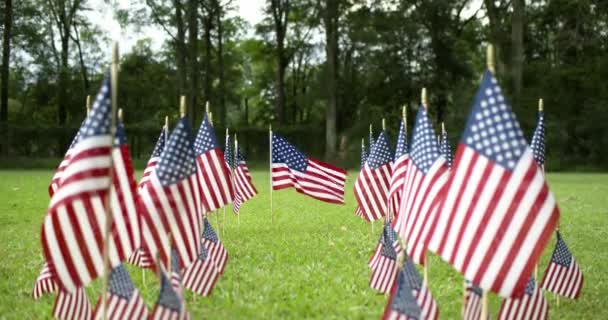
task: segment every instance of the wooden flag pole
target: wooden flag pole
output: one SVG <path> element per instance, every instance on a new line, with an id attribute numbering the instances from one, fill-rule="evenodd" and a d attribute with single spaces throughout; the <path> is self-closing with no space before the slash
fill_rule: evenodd
<path id="1" fill-rule="evenodd" d="M 86 97 L 86 116 L 88 117 L 90 115 L 91 107 L 91 97 L 92 96 L 88 95 Z"/>
<path id="2" fill-rule="evenodd" d="M 424 286 L 428 288 L 428 278 L 429 260 L 428 260 L 425 255 L 425 259 L 423 269 L 423 282 Z M 428 97 L 427 90 L 424 86 L 421 90 L 421 101 L 422 107 L 426 109 L 428 111 L 429 106 L 428 105 Z"/>
<path id="3" fill-rule="evenodd" d="M 269 176 L 270 184 L 270 208 L 271 224 L 272 224 L 274 219 L 273 216 L 273 191 L 272 170 L 272 154 L 273 150 L 272 145 L 273 135 L 272 130 L 272 126 L 270 123 L 269 128 L 269 162 L 269 172 L 270 178 Z"/>
<path id="4" fill-rule="evenodd" d="M 169 117 L 167 116 L 165 116 L 164 134 L 164 147 L 165 149 L 167 144 L 169 133 Z"/>
<path id="5" fill-rule="evenodd" d="M 482 307 L 481 309 L 480 320 L 487 320 L 488 318 L 488 292 L 487 290 L 483 290 L 482 293 Z"/>
<path id="6" fill-rule="evenodd" d="M 107 319 L 108 305 L 107 297 L 109 276 L 111 269 L 109 258 L 109 248 L 111 232 L 111 228 L 113 221 L 111 205 L 111 201 L 112 193 L 115 192 L 113 185 L 113 154 L 114 148 L 112 147 L 109 164 L 109 170 L 108 174 L 109 178 L 109 191 L 105 201 L 105 211 L 106 216 L 105 223 L 105 229 L 103 250 L 103 286 L 102 295 L 103 319 Z M 111 143 L 113 145 L 116 134 L 116 121 L 117 103 L 119 60 L 119 50 L 118 43 L 114 41 L 112 53 L 111 76 L 110 82 L 111 100 L 110 127 Z"/>
<path id="7" fill-rule="evenodd" d="M 234 136 L 234 152 L 233 159 L 234 157 L 235 169 L 237 165 L 238 167 L 238 162 L 237 164 L 238 158 L 238 144 L 237 135 L 235 131 Z M 232 177 L 233 185 L 235 189 L 235 198 L 236 196 L 236 185 L 235 174 L 233 170 L 232 175 Z M 240 229 L 240 209 L 239 212 L 237 215 L 237 222 Z"/>

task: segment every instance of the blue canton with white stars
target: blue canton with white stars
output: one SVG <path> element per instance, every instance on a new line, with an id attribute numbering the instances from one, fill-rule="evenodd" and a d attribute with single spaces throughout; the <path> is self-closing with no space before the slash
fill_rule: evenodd
<path id="1" fill-rule="evenodd" d="M 124 266 L 121 264 L 111 270 L 108 282 L 108 289 L 111 294 L 116 295 L 124 299 L 129 300 L 132 296 L 134 292 L 135 288 L 133 283 L 129 275 Z"/>
<path id="2" fill-rule="evenodd" d="M 397 239 L 397 235 L 393 228 L 392 227 L 389 219 L 387 219 L 387 221 L 384 226 L 384 233 L 386 236 L 386 242 L 390 245 L 392 246 L 393 244 Z"/>
<path id="3" fill-rule="evenodd" d="M 212 126 L 209 122 L 207 114 L 205 114 L 195 140 L 194 147 L 197 156 L 206 153 L 207 151 L 219 148 L 216 137 L 215 132 Z"/>
<path id="4" fill-rule="evenodd" d="M 80 129 L 79 129 L 72 141 L 69 147 L 69 149 L 72 149 L 80 140 Z M 86 121 L 86 119 L 82 121 L 81 126 L 82 127 L 83 127 Z"/>
<path id="5" fill-rule="evenodd" d="M 383 130 L 379 136 L 376 142 L 367 159 L 367 163 L 370 169 L 376 169 L 389 163 L 392 161 L 392 153 L 390 149 L 386 134 Z"/>
<path id="6" fill-rule="evenodd" d="M 171 250 L 171 271 L 175 273 L 180 274 L 180 262 L 179 257 L 175 249 L 173 247 Z"/>
<path id="7" fill-rule="evenodd" d="M 465 144 L 480 154 L 488 158 L 493 162 L 503 167 L 508 170 L 513 170 L 519 159 L 527 148 L 527 144 L 519 124 L 516 119 L 515 115 L 508 105 L 496 80 L 489 71 L 485 71 L 481 85 L 477 93 L 471 114 L 468 119 L 466 127 L 461 143 Z"/>
<path id="8" fill-rule="evenodd" d="M 170 136 L 168 140 L 167 146 L 162 153 L 159 161 L 157 165 L 156 172 L 162 185 L 167 186 L 183 181 L 196 172 L 196 165 L 194 151 L 192 147 L 192 143 L 190 127 L 186 118 L 182 118 L 177 124 Z"/>
<path id="9" fill-rule="evenodd" d="M 230 168 L 234 169 L 235 167 L 234 156 L 232 143 L 231 145 L 230 141 L 230 137 L 226 135 L 226 143 L 224 151 L 224 159 Z"/>
<path id="10" fill-rule="evenodd" d="M 110 78 L 106 76 L 102 83 L 101 87 L 92 106 L 90 114 L 85 121 L 84 125 L 80 129 L 80 141 L 90 137 L 101 135 L 109 135 L 110 133 L 111 96 Z"/>
<path id="11" fill-rule="evenodd" d="M 273 133 L 272 142 L 272 163 L 283 163 L 287 165 L 289 169 L 296 170 L 302 172 L 306 171 L 307 165 L 307 157 L 300 151 L 292 145 L 279 135 Z"/>
<path id="12" fill-rule="evenodd" d="M 180 312 L 182 307 L 181 300 L 177 294 L 174 290 L 170 282 L 165 273 L 161 271 L 161 288 L 159 297 L 157 303 L 158 305 L 176 312 Z"/>
<path id="13" fill-rule="evenodd" d="M 201 245 L 200 248 L 199 254 L 198 256 L 199 260 L 203 261 L 207 261 L 206 260 L 208 256 L 208 252 L 204 245 Z"/>
<path id="14" fill-rule="evenodd" d="M 216 243 L 220 240 L 209 222 L 207 218 L 204 218 L 204 227 L 203 238 L 214 243 Z"/>
<path id="15" fill-rule="evenodd" d="M 373 149 L 373 148 L 375 145 L 374 136 L 373 138 L 373 134 L 370 130 L 369 137 L 369 153 L 371 153 Z"/>
<path id="16" fill-rule="evenodd" d="M 398 287 L 391 304 L 391 309 L 398 312 L 400 314 L 408 315 L 408 319 L 420 319 L 422 311 L 416 299 L 413 294 L 413 289 L 410 284 L 407 278 L 408 277 L 404 269 L 399 273 L 397 281 Z"/>
<path id="17" fill-rule="evenodd" d="M 240 164 L 241 163 L 245 162 L 245 158 L 241 148 L 239 145 L 236 151 L 236 165 Z"/>
<path id="18" fill-rule="evenodd" d="M 440 148 L 441 153 L 444 157 L 446 160 L 446 164 L 450 167 L 451 167 L 453 159 L 452 151 L 451 146 L 448 139 L 447 131 L 443 131 L 442 134 Z"/>
<path id="19" fill-rule="evenodd" d="M 527 283 L 525 290 L 525 294 L 531 296 L 535 293 L 534 292 L 536 285 L 535 281 L 533 277 L 530 277 L 529 281 Z"/>
<path id="20" fill-rule="evenodd" d="M 420 290 L 422 286 L 422 279 L 413 262 L 409 257 L 406 257 L 405 261 L 404 262 L 404 272 L 407 276 L 407 280 L 409 281 L 409 285 L 412 289 L 416 290 Z"/>
<path id="21" fill-rule="evenodd" d="M 385 227 L 384 232 L 384 244 L 382 252 L 382 255 L 387 258 L 392 260 L 396 260 L 397 256 L 393 246 L 392 241 L 390 241 L 389 234 L 388 230 Z"/>
<path id="22" fill-rule="evenodd" d="M 114 143 L 115 146 L 125 145 L 127 144 L 127 140 L 124 127 L 122 123 L 119 121 L 117 121 L 116 126 L 116 135 Z"/>
<path id="23" fill-rule="evenodd" d="M 545 127 L 544 112 L 540 111 L 538 113 L 538 118 L 537 125 L 532 138 L 531 143 L 531 147 L 533 154 L 534 158 L 538 165 L 544 165 L 545 161 Z"/>
<path id="24" fill-rule="evenodd" d="M 164 149 L 165 143 L 165 129 L 164 127 L 162 131 L 161 129 L 161 133 L 157 141 L 153 151 L 151 157 L 160 157 L 161 154 Z"/>
<path id="25" fill-rule="evenodd" d="M 418 111 L 413 130 L 412 137 L 411 150 L 410 158 L 419 170 L 426 174 L 430 169 L 440 155 L 439 145 L 436 139 L 436 135 L 430 121 L 425 107 L 420 106 Z"/>
<path id="26" fill-rule="evenodd" d="M 405 125 L 403 121 L 403 119 L 401 122 L 399 131 L 397 139 L 397 143 L 395 151 L 394 160 L 396 160 L 404 155 L 408 154 L 407 138 L 407 134 L 405 130 Z"/>
<path id="27" fill-rule="evenodd" d="M 557 244 L 552 256 L 552 262 L 560 265 L 564 267 L 570 267 L 572 256 L 566 244 L 563 240 L 559 232 L 557 232 Z"/>
<path id="28" fill-rule="evenodd" d="M 366 154 L 365 146 L 362 145 L 361 148 L 360 169 L 361 168 L 363 168 L 367 159 L 367 152 Z"/>

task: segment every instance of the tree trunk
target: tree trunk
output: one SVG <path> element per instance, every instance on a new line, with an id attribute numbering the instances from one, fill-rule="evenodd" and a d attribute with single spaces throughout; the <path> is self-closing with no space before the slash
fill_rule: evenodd
<path id="1" fill-rule="evenodd" d="M 183 18 L 183 8 L 181 0 L 174 0 L 175 11 L 177 32 L 176 37 L 176 57 L 178 88 L 178 95 L 186 94 L 186 84 L 187 80 L 186 67 L 186 59 L 185 36 L 185 30 Z"/>
<path id="2" fill-rule="evenodd" d="M 284 124 L 286 119 L 285 118 L 286 99 L 285 92 L 285 73 L 288 63 L 287 54 L 285 48 L 285 39 L 290 9 L 290 5 L 289 0 L 271 0 L 271 9 L 274 23 L 277 46 L 276 51 L 277 64 L 276 77 L 276 112 L 279 124 Z"/>
<path id="3" fill-rule="evenodd" d="M 83 86 L 85 94 L 86 95 L 90 93 L 90 81 L 89 81 L 87 69 L 85 64 L 80 41 L 79 31 L 78 31 L 76 22 L 75 21 L 73 25 L 74 29 L 74 39 L 73 39 L 77 46 L 79 58 L 80 67 L 83 80 Z"/>
<path id="4" fill-rule="evenodd" d="M 60 127 L 64 127 L 66 125 L 67 117 L 68 92 L 69 70 L 68 60 L 69 56 L 69 25 L 67 25 L 61 38 L 61 45 L 62 49 L 61 54 L 61 62 L 59 75 L 58 90 L 58 123 Z"/>
<path id="5" fill-rule="evenodd" d="M 219 91 L 218 95 L 219 101 L 219 123 L 222 127 L 226 123 L 226 119 L 227 113 L 225 102 L 225 79 L 224 70 L 223 47 L 223 37 L 222 14 L 222 9 L 218 0 L 216 3 L 217 7 L 216 14 L 216 20 L 218 40 L 217 46 L 218 46 L 217 54 L 218 62 L 219 86 Z"/>
<path id="6" fill-rule="evenodd" d="M 210 102 L 212 94 L 211 92 L 212 88 L 211 83 L 211 78 L 212 74 L 211 67 L 211 55 L 212 43 L 211 39 L 212 19 L 212 14 L 210 9 L 206 16 L 204 18 L 204 26 L 205 48 L 205 62 L 204 89 L 204 100 Z M 212 110 L 214 107 L 212 104 L 211 106 Z"/>
<path id="7" fill-rule="evenodd" d="M 512 59 L 511 64 L 511 71 L 513 91 L 513 96 L 512 101 L 514 109 L 520 107 L 521 102 L 522 80 L 522 75 L 524 55 L 523 41 L 524 15 L 524 10 L 525 2 L 522 0 L 513 0 L 513 12 L 511 24 L 512 29 L 511 38 Z"/>
<path id="8" fill-rule="evenodd" d="M 9 77 L 9 69 L 11 42 L 12 14 L 12 0 L 5 0 L 4 22 L 3 41 L 2 66 L 1 73 L 1 92 L 0 125 L 6 124 L 8 120 L 8 99 Z"/>
<path id="9" fill-rule="evenodd" d="M 188 70 L 190 71 L 189 79 L 188 112 L 191 115 L 193 127 L 195 126 L 197 106 L 198 81 L 199 77 L 198 60 L 198 0 L 188 0 L 188 56 L 189 66 Z"/>
<path id="10" fill-rule="evenodd" d="M 336 154 L 337 132 L 337 118 L 338 74 L 338 3 L 334 0 L 326 0 L 325 7 L 325 13 L 324 17 L 326 36 L 326 46 L 327 84 L 328 96 L 326 108 L 326 146 L 325 155 L 326 159 L 330 160 L 334 158 Z"/>

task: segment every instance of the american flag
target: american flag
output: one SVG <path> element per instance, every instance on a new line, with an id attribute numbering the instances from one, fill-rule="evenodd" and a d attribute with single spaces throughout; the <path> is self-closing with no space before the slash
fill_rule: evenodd
<path id="1" fill-rule="evenodd" d="M 53 195 L 59 187 L 63 174 L 63 172 L 70 161 L 74 146 L 75 146 L 79 139 L 80 133 L 80 129 L 74 137 L 70 145 L 58 167 L 55 172 L 49 185 L 48 190 L 49 196 L 53 197 Z M 81 126 L 81 128 L 84 124 L 84 120 Z"/>
<path id="2" fill-rule="evenodd" d="M 482 306 L 482 296 L 483 292 L 482 289 L 476 286 L 469 281 L 466 281 L 465 303 L 464 307 L 463 320 L 479 320 L 481 316 Z M 488 317 L 489 320 L 489 314 Z"/>
<path id="3" fill-rule="evenodd" d="M 369 144 L 368 148 L 369 150 L 368 154 L 371 154 L 373 147 L 374 149 L 375 143 L 372 130 L 371 123 L 370 125 L 369 140 Z"/>
<path id="4" fill-rule="evenodd" d="M 209 122 L 206 113 L 198 132 L 194 146 L 196 153 L 196 163 L 198 167 L 198 175 L 201 187 L 200 192 L 204 212 L 209 212 L 218 209 L 231 202 L 233 198 L 233 190 L 230 170 L 224 159 L 224 155 L 217 141 L 215 133 L 213 128 Z"/>
<path id="5" fill-rule="evenodd" d="M 526 286 L 523 295 L 518 298 L 511 298 L 503 300 L 499 312 L 497 319 L 500 320 L 541 320 L 548 319 L 548 304 L 544 297 L 543 292 L 537 287 L 533 278 L 529 278 Z"/>
<path id="6" fill-rule="evenodd" d="M 183 282 L 185 287 L 202 296 L 206 296 L 210 295 L 219 277 L 219 272 L 213 260 L 209 256 L 208 252 L 204 245 L 202 245 L 197 260 L 192 263 L 184 272 Z"/>
<path id="7" fill-rule="evenodd" d="M 159 254 L 162 261 L 166 266 L 170 256 L 169 247 L 169 232 L 172 240 L 172 244 L 179 256 L 183 269 L 195 260 L 200 248 L 199 238 L 201 231 L 201 205 L 195 157 L 188 120 L 184 117 L 179 121 L 168 139 L 167 146 L 161 155 L 148 183 L 141 189 L 140 196 L 144 248 L 153 258 Z"/>
<path id="8" fill-rule="evenodd" d="M 235 164 L 236 166 L 234 172 L 235 198 L 233 204 L 233 210 L 235 214 L 239 214 L 240 206 L 245 202 L 253 197 L 257 194 L 257 190 L 254 185 L 251 177 L 244 157 L 238 144 L 235 148 Z"/>
<path id="9" fill-rule="evenodd" d="M 382 131 L 369 154 L 365 166 L 360 172 L 355 182 L 354 189 L 355 197 L 365 216 L 366 220 L 371 221 L 377 220 L 387 215 L 388 211 L 388 201 L 390 184 L 392 169 L 392 153 L 389 147 L 388 140 L 385 132 Z"/>
<path id="10" fill-rule="evenodd" d="M 422 280 L 412 260 L 406 257 L 403 268 L 399 273 L 398 278 L 392 288 L 391 296 L 384 312 L 383 319 L 397 319 L 401 320 L 412 319 L 428 319 L 433 320 L 438 319 L 439 314 L 439 310 L 436 302 L 433 298 L 429 290 L 422 284 Z"/>
<path id="11" fill-rule="evenodd" d="M 46 261 L 36 280 L 34 286 L 32 293 L 32 297 L 36 300 L 40 298 L 43 294 L 48 293 L 52 293 L 57 291 L 57 285 L 54 280 L 50 269 Z"/>
<path id="12" fill-rule="evenodd" d="M 108 282 L 108 289 L 106 301 L 107 307 L 106 315 L 108 320 L 117 319 L 146 319 L 148 316 L 148 311 L 144 301 L 135 287 L 127 271 L 123 265 L 119 265 L 111 271 Z M 103 309 L 104 307 L 102 297 L 100 297 L 98 301 L 93 315 L 93 319 L 103 319 L 104 314 Z"/>
<path id="13" fill-rule="evenodd" d="M 556 233 L 557 241 L 552 257 L 541 284 L 542 289 L 558 294 L 571 299 L 575 299 L 579 297 L 583 285 L 584 279 L 582 272 L 578 264 L 575 260 L 563 239 L 562 238 L 558 230 Z"/>
<path id="14" fill-rule="evenodd" d="M 125 260 L 139 244 L 139 225 L 134 201 L 135 185 L 133 170 L 121 125 L 117 127 L 118 148 L 113 148 L 110 130 L 110 86 L 109 79 L 105 79 L 89 116 L 80 130 L 80 137 L 73 149 L 70 161 L 63 172 L 60 188 L 56 191 L 51 200 L 48 213 L 43 222 L 41 239 L 46 260 L 59 286 L 72 293 L 77 287 L 84 286 L 102 274 L 104 269 L 103 260 L 104 245 L 109 245 L 109 263 L 112 268 Z M 106 212 L 105 200 L 109 196 L 113 220 L 110 241 L 104 241 Z M 114 177 L 109 177 L 112 170 Z M 113 188 L 109 186 L 113 180 Z"/>
<path id="15" fill-rule="evenodd" d="M 392 168 L 392 172 L 390 182 L 390 189 L 389 196 L 392 213 L 396 216 L 399 212 L 399 205 L 400 205 L 403 192 L 403 187 L 409 161 L 409 156 L 407 142 L 407 135 L 404 120 L 402 120 L 400 125 Z"/>
<path id="16" fill-rule="evenodd" d="M 165 147 L 165 139 L 167 128 L 163 126 L 163 128 L 158 139 L 151 155 L 144 170 L 143 175 L 139 183 L 139 188 L 141 188 L 149 181 L 151 173 L 155 170 L 154 169 L 160 158 L 161 154 Z"/>
<path id="17" fill-rule="evenodd" d="M 272 140 L 272 184 L 273 190 L 279 190 L 291 187 L 295 188 L 297 192 L 304 194 L 319 200 L 331 203 L 344 204 L 344 188 L 346 176 L 346 171 L 329 164 L 307 157 L 300 151 L 293 146 L 282 137 L 273 133 Z"/>
<path id="18" fill-rule="evenodd" d="M 179 320 L 190 319 L 189 313 L 187 311 L 182 297 L 174 290 L 170 280 L 166 276 L 165 272 L 161 270 L 160 273 L 160 277 L 161 287 L 159 296 L 152 313 L 149 318 L 151 320 Z"/>
<path id="19" fill-rule="evenodd" d="M 384 239 L 380 253 L 377 257 L 375 263 L 372 263 L 372 274 L 369 285 L 370 287 L 383 293 L 389 292 L 391 287 L 394 282 L 398 272 L 399 267 L 397 261 L 397 253 L 390 238 L 391 231 L 386 228 L 383 230 L 384 235 Z"/>
<path id="20" fill-rule="evenodd" d="M 364 167 L 367 160 L 367 153 L 365 149 L 365 146 L 362 142 L 361 148 L 360 165 L 360 169 L 361 171 Z M 355 216 L 362 217 L 364 218 L 365 217 L 363 211 L 359 205 L 357 205 L 355 212 Z"/>
<path id="21" fill-rule="evenodd" d="M 66 320 L 72 320 L 91 319 L 91 306 L 86 294 L 84 287 L 79 287 L 71 293 L 67 292 L 66 290 L 60 289 L 55 301 L 53 309 L 53 316 L 55 319 Z"/>
<path id="22" fill-rule="evenodd" d="M 403 188 L 408 191 L 403 194 L 400 206 L 400 210 L 394 222 L 394 227 L 406 245 L 408 254 L 415 263 L 423 264 L 425 260 L 426 249 L 425 242 L 433 214 L 437 210 L 438 196 L 439 192 L 447 180 L 449 170 L 446 164 L 445 158 L 441 155 L 438 143 L 425 106 L 420 106 L 417 115 L 413 129 L 410 158 Z"/>
<path id="23" fill-rule="evenodd" d="M 446 166 L 451 167 L 453 159 L 452 151 L 451 146 L 449 142 L 447 132 L 446 130 L 442 130 L 441 140 L 440 147 L 440 151 L 446 160 Z"/>
<path id="24" fill-rule="evenodd" d="M 433 225 L 435 230 L 430 233 L 429 248 L 451 264 L 468 279 L 485 290 L 491 290 L 506 298 L 521 295 L 534 268 L 556 225 L 559 213 L 556 203 L 545 182 L 543 174 L 534 161 L 515 116 L 508 106 L 495 79 L 490 72 L 486 70 L 463 136 L 457 150 L 454 165 L 448 182 L 442 192 L 442 203 Z"/>
<path id="25" fill-rule="evenodd" d="M 179 257 L 176 251 L 172 247 L 171 252 L 171 259 L 170 270 L 171 284 L 175 292 L 182 298 L 182 280 L 180 262 Z"/>
<path id="26" fill-rule="evenodd" d="M 228 168 L 233 169 L 235 168 L 235 163 L 233 147 L 231 144 L 230 136 L 227 134 L 225 138 L 224 159 Z"/>
<path id="27" fill-rule="evenodd" d="M 207 250 L 209 257 L 215 264 L 220 274 L 224 272 L 228 259 L 228 255 L 226 250 L 221 241 L 212 227 L 207 218 L 204 218 L 204 231 L 202 235 L 202 244 Z"/>
<path id="28" fill-rule="evenodd" d="M 542 111 L 538 111 L 537 125 L 534 131 L 531 143 L 531 147 L 534 159 L 541 168 L 543 168 L 545 163 L 545 125 L 544 112 Z"/>
<path id="29" fill-rule="evenodd" d="M 147 251 L 142 247 L 140 247 L 140 248 L 134 251 L 132 255 L 128 258 L 127 262 L 140 268 L 150 268 L 154 265 L 154 261 L 153 259 Z"/>
<path id="30" fill-rule="evenodd" d="M 368 262 L 368 267 L 373 270 L 375 269 L 378 264 L 379 256 L 380 258 L 384 245 L 387 243 L 392 245 L 395 251 L 398 258 L 403 253 L 403 249 L 397 237 L 398 237 L 395 231 L 391 226 L 390 220 L 387 220 L 384 225 L 384 228 L 377 245 L 373 255 L 370 258 Z"/>

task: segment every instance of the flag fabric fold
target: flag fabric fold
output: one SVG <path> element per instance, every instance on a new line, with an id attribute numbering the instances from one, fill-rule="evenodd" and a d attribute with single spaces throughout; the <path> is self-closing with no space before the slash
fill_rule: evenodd
<path id="1" fill-rule="evenodd" d="M 543 111 L 539 111 L 537 118 L 537 124 L 533 134 L 530 146 L 531 148 L 534 159 L 540 167 L 544 169 L 545 159 L 545 117 Z"/>
<path id="2" fill-rule="evenodd" d="M 58 188 L 59 188 L 63 174 L 63 172 L 70 160 L 74 147 L 78 141 L 80 136 L 80 130 L 78 130 L 71 143 L 63 158 L 58 167 L 55 171 L 48 187 L 48 192 L 51 198 Z M 84 124 L 86 120 L 81 123 L 81 128 Z"/>
<path id="3" fill-rule="evenodd" d="M 219 277 L 219 271 L 215 263 L 209 255 L 208 251 L 204 245 L 201 245 L 200 253 L 196 261 L 193 262 L 184 272 L 183 282 L 185 287 L 202 296 L 209 296 L 211 293 Z"/>
<path id="4" fill-rule="evenodd" d="M 501 305 L 497 319 L 500 320 L 541 320 L 548 319 L 548 304 L 541 290 L 537 286 L 532 276 L 528 281 L 525 289 L 523 295 L 518 298 L 514 298 L 504 299 Z"/>
<path id="5" fill-rule="evenodd" d="M 363 143 L 361 147 L 360 162 L 360 171 L 363 169 L 367 160 L 368 155 L 367 154 L 364 144 Z M 355 216 L 365 218 L 363 211 L 359 205 L 357 205 L 355 212 Z"/>
<path id="6" fill-rule="evenodd" d="M 233 212 L 238 215 L 242 204 L 252 198 L 257 194 L 257 190 L 254 185 L 250 174 L 244 157 L 241 151 L 240 145 L 235 147 L 235 162 L 234 176 L 235 194 L 235 198 L 233 204 Z"/>
<path id="7" fill-rule="evenodd" d="M 60 289 L 55 301 L 53 309 L 53 318 L 61 320 L 75 320 L 90 319 L 92 314 L 92 309 L 84 288 L 83 287 L 79 287 L 71 293 L 67 292 L 66 290 Z"/>
<path id="8" fill-rule="evenodd" d="M 159 138 L 158 138 L 152 153 L 147 163 L 142 177 L 138 185 L 140 189 L 148 182 L 150 178 L 149 178 L 159 160 L 162 153 L 165 147 L 165 138 L 167 135 L 167 128 L 163 126 Z"/>
<path id="9" fill-rule="evenodd" d="M 478 287 L 473 284 L 469 281 L 466 281 L 465 302 L 463 313 L 463 320 L 479 320 L 481 316 L 482 306 L 482 297 L 483 291 Z M 487 319 L 490 318 L 488 313 Z"/>
<path id="10" fill-rule="evenodd" d="M 579 297 L 584 281 L 583 275 L 579 265 L 575 260 L 565 242 L 562 238 L 560 232 L 556 231 L 557 242 L 549 265 L 546 270 L 541 284 L 541 288 L 570 299 L 576 299 Z"/>
<path id="11" fill-rule="evenodd" d="M 108 290 L 106 299 L 107 309 L 106 314 L 108 320 L 137 319 L 146 319 L 148 316 L 148 311 L 144 301 L 135 287 L 127 271 L 123 265 L 119 265 L 111 271 L 108 282 Z M 103 320 L 103 301 L 101 295 L 93 313 L 93 319 Z"/>
<path id="12" fill-rule="evenodd" d="M 152 312 L 149 317 L 150 320 L 181 320 L 190 319 L 190 315 L 186 309 L 183 299 L 174 289 L 172 284 L 163 270 L 160 270 L 160 279 L 161 287 L 159 296 Z"/>
<path id="13" fill-rule="evenodd" d="M 453 159 L 452 150 L 448 138 L 447 130 L 442 130 L 441 140 L 440 147 L 440 151 L 443 156 L 446 160 L 446 166 L 451 167 Z"/>
<path id="14" fill-rule="evenodd" d="M 401 199 L 404 192 L 403 187 L 404 184 L 409 161 L 409 153 L 408 151 L 406 125 L 402 119 L 398 134 L 396 147 L 393 162 L 389 193 L 390 209 L 395 217 L 399 214 L 399 207 L 401 203 Z"/>
<path id="15" fill-rule="evenodd" d="M 390 235 L 391 231 L 390 225 L 389 228 L 384 228 L 383 232 L 384 234 L 384 239 L 380 253 L 375 260 L 371 262 L 372 274 L 370 280 L 369 286 L 374 289 L 382 293 L 388 293 L 396 277 L 399 269 L 398 260 L 397 262 L 398 255 L 394 246 Z"/>
<path id="16" fill-rule="evenodd" d="M 378 264 L 378 260 L 381 254 L 383 249 L 386 244 L 392 245 L 398 259 L 403 253 L 403 249 L 398 239 L 398 236 L 392 227 L 390 220 L 387 220 L 384 225 L 384 228 L 373 254 L 370 258 L 368 262 L 368 267 L 373 270 L 375 269 Z"/>
<path id="17" fill-rule="evenodd" d="M 43 294 L 52 293 L 57 291 L 57 285 L 53 278 L 51 271 L 46 261 L 36 280 L 34 286 L 32 293 L 32 297 L 37 301 Z"/>
<path id="18" fill-rule="evenodd" d="M 217 234 L 212 227 L 207 218 L 204 218 L 204 231 L 202 235 L 202 244 L 207 250 L 209 257 L 215 264 L 220 274 L 224 272 L 226 265 L 228 261 L 228 255 L 226 249 L 219 238 Z"/>

